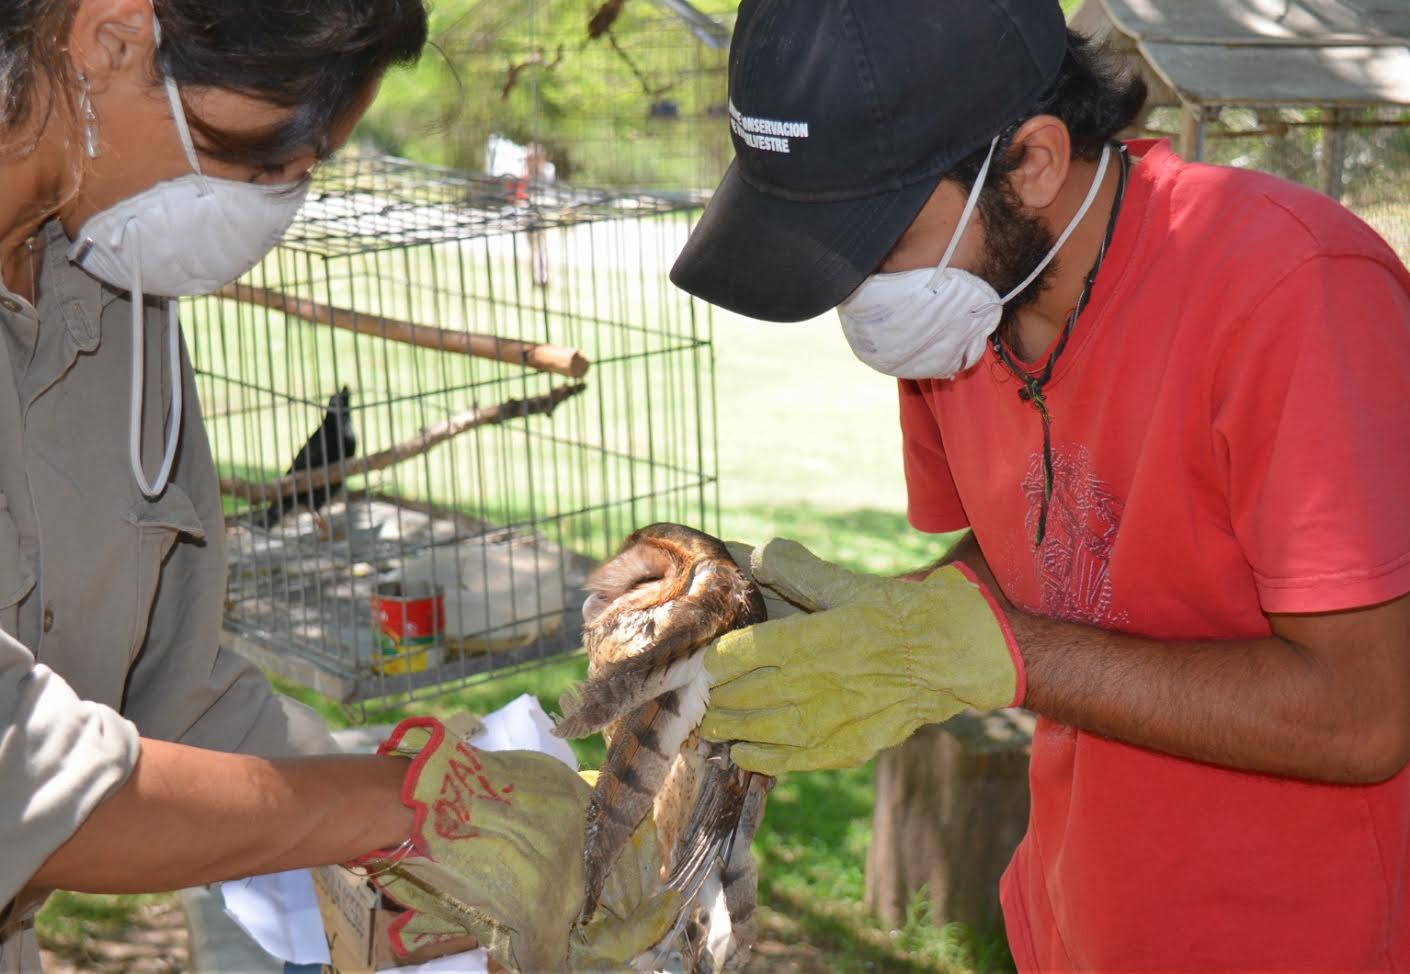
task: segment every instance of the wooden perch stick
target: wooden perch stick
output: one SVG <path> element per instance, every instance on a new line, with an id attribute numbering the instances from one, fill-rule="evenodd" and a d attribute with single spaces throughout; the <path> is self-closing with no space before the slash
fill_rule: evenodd
<path id="1" fill-rule="evenodd" d="M 381 337 L 423 348 L 446 351 L 527 366 L 542 371 L 579 379 L 587 373 L 591 364 L 581 350 L 554 344 L 525 342 L 482 334 L 439 328 L 332 306 L 286 294 L 276 290 L 243 284 L 228 284 L 217 293 L 221 297 L 275 310 L 316 323 L 325 323 L 344 330 Z"/>
<path id="2" fill-rule="evenodd" d="M 348 459 L 335 466 L 327 466 L 293 473 L 272 481 L 257 483 L 233 476 L 220 479 L 220 493 L 256 503 L 266 503 L 300 493 L 311 493 L 321 487 L 338 485 L 348 477 L 384 469 L 428 452 L 431 448 L 472 428 L 502 423 L 511 419 L 541 414 L 548 415 L 562 402 L 583 392 L 587 385 L 580 382 L 556 387 L 546 394 L 526 399 L 511 399 L 494 406 L 464 411 L 423 429 L 418 435 L 372 455 Z"/>

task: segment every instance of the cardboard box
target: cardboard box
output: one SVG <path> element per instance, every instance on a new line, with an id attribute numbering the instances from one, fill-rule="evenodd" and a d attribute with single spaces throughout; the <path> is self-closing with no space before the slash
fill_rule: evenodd
<path id="1" fill-rule="evenodd" d="M 383 897 L 370 882 L 339 866 L 324 866 L 312 870 L 315 889 L 328 941 L 333 974 L 367 974 L 388 968 L 424 962 L 440 956 L 474 949 L 478 944 L 470 937 L 425 948 L 406 958 L 397 957 L 393 951 L 388 933 L 391 924 L 402 911 Z M 505 970 L 491 960 L 488 968 L 491 974 Z"/>

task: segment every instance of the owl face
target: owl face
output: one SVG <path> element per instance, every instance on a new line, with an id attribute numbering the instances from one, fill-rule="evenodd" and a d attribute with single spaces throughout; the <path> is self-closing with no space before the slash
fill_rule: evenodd
<path id="1" fill-rule="evenodd" d="M 644 543 L 627 547 L 615 557 L 602 565 L 592 574 L 587 583 L 590 594 L 583 606 L 584 620 L 586 624 L 603 626 L 608 623 L 600 618 L 609 607 L 625 610 L 629 605 L 634 608 L 669 600 L 668 581 L 674 565 L 669 552 L 653 544 Z"/>
<path id="2" fill-rule="evenodd" d="M 565 696 L 564 713 L 555 732 L 567 737 L 579 737 L 604 727 L 668 690 L 677 689 L 693 677 L 680 668 L 689 663 L 693 675 L 707 646 L 724 631 L 765 619 L 766 611 L 762 598 L 731 558 L 726 546 L 713 537 L 680 525 L 661 523 L 642 528 L 629 537 L 617 554 L 597 569 L 586 583 L 592 595 L 584 602 L 584 642 L 589 658 L 589 681 Z"/>

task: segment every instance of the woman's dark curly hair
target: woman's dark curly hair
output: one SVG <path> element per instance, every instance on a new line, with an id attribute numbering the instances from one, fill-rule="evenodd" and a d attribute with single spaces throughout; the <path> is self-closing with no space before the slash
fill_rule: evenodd
<path id="1" fill-rule="evenodd" d="M 191 113 L 191 126 L 203 135 L 204 150 L 227 161 L 261 166 L 275 164 L 325 143 L 330 129 L 352 109 L 370 81 L 390 66 L 416 60 L 427 38 L 427 15 L 423 0 L 153 0 L 154 12 L 162 27 L 159 66 L 182 86 L 230 89 L 294 111 L 291 117 L 273 129 L 240 138 L 216 130 Z M 35 138 L 57 111 L 73 117 L 75 85 L 61 39 L 68 36 L 80 0 L 0 0 L 0 147 Z"/>
<path id="2" fill-rule="evenodd" d="M 1060 119 L 1070 131 L 1073 157 L 1087 161 L 1097 161 L 1103 147 L 1136 120 L 1145 104 L 1148 88 L 1139 73 L 1128 69 L 1123 62 L 1082 35 L 1069 30 L 1065 55 L 1056 78 L 1039 100 L 1026 114 L 1010 122 L 1001 132 L 981 197 L 992 192 L 1002 177 L 1018 165 L 1020 158 L 1009 151 L 1012 137 L 1024 122 L 1037 115 L 1051 115 Z M 987 144 L 956 164 L 945 176 L 958 181 L 967 192 L 972 186 L 990 148 Z"/>

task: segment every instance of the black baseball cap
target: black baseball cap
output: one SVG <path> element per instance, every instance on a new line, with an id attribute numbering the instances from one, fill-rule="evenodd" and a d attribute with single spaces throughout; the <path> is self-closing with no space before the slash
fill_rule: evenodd
<path id="1" fill-rule="evenodd" d="M 1058 0 L 742 0 L 729 55 L 729 120 L 736 156 L 669 274 L 675 285 L 714 304 L 759 319 L 797 322 L 838 305 L 877 267 L 920 210 L 944 174 L 1036 104 L 1058 74 L 1066 46 L 1066 25 Z"/>

